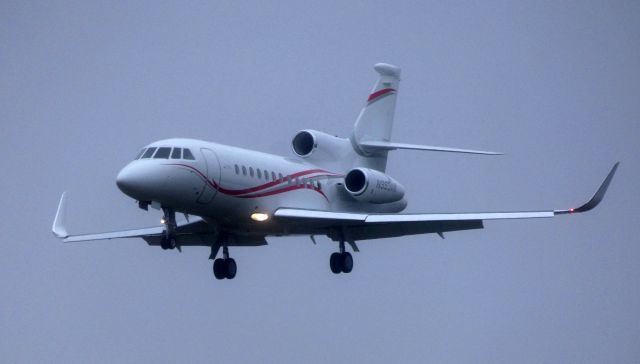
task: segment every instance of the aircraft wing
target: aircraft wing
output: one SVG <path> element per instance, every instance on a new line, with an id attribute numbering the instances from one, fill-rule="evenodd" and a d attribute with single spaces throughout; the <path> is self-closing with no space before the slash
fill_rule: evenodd
<path id="1" fill-rule="evenodd" d="M 601 202 L 616 171 L 619 163 L 616 163 L 591 199 L 580 207 L 557 210 L 534 211 L 498 212 L 466 213 L 434 213 L 378 214 L 320 211 L 288 208 L 281 208 L 276 211 L 274 216 L 281 221 L 285 221 L 292 225 L 293 230 L 307 226 L 330 231 L 329 235 L 333 240 L 338 240 L 342 230 L 348 233 L 348 239 L 355 240 L 361 240 L 417 234 L 432 233 L 442 234 L 444 232 L 483 228 L 483 221 L 490 220 L 544 218 L 549 218 L 559 215 L 585 212 L 594 208 Z"/>
<path id="2" fill-rule="evenodd" d="M 80 242 L 89 241 L 139 237 L 149 241 L 158 242 L 162 237 L 164 226 L 151 227 L 147 228 L 90 234 L 72 235 L 68 234 L 66 228 L 65 223 L 66 193 L 63 193 L 57 211 L 52 228 L 53 234 L 65 242 Z M 205 235 L 212 232 L 204 220 L 198 217 L 194 217 L 189 222 L 185 221 L 177 223 L 176 234 L 177 241 L 183 245 L 201 245 L 199 244 L 188 244 L 194 239 L 190 239 L 192 235 Z"/>

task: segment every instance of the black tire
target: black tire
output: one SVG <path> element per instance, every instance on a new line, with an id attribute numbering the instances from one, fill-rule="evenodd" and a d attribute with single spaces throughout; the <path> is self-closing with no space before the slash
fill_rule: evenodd
<path id="1" fill-rule="evenodd" d="M 229 259 L 225 259 L 224 264 L 225 262 L 225 277 L 228 279 L 232 279 L 236 276 L 237 270 L 237 265 L 234 259 L 232 258 L 227 258 Z"/>
<path id="2" fill-rule="evenodd" d="M 342 263 L 341 254 L 336 252 L 331 254 L 330 259 L 330 267 L 331 271 L 335 274 L 338 274 L 342 272 Z"/>
<path id="3" fill-rule="evenodd" d="M 213 268 L 213 272 L 216 279 L 220 280 L 225 278 L 226 276 L 226 265 L 223 259 L 218 258 L 214 260 Z"/>
<path id="4" fill-rule="evenodd" d="M 165 250 L 169 249 L 169 245 L 168 241 L 166 237 L 163 237 L 161 240 L 160 245 L 163 250 Z"/>
<path id="5" fill-rule="evenodd" d="M 340 253 L 342 273 L 349 273 L 352 271 L 353 267 L 353 260 L 352 255 L 348 252 Z"/>
<path id="6" fill-rule="evenodd" d="M 163 250 L 165 250 L 174 249 L 176 246 L 176 239 L 173 237 L 168 238 L 166 237 L 162 237 L 160 245 Z"/>

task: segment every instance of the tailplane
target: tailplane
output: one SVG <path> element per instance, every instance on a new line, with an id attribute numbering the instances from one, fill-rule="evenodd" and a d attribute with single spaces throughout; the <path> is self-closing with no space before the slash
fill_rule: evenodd
<path id="1" fill-rule="evenodd" d="M 353 148 L 357 155 L 352 167 L 365 167 L 384 172 L 386 168 L 387 155 L 390 150 L 413 150 L 460 153 L 488 155 L 499 155 L 503 153 L 478 150 L 400 143 L 391 142 L 391 136 L 401 71 L 399 67 L 383 63 L 378 63 L 373 67 L 380 76 L 369 96 L 366 104 L 360 113 L 355 123 L 353 133 L 349 139 Z"/>

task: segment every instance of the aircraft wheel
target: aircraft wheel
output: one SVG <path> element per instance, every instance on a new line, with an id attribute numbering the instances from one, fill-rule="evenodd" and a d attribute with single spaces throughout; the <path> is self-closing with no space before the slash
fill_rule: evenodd
<path id="1" fill-rule="evenodd" d="M 234 259 L 233 258 L 229 258 L 224 260 L 225 266 L 225 277 L 228 279 L 232 279 L 236 276 L 237 270 L 237 265 Z"/>
<path id="2" fill-rule="evenodd" d="M 335 274 L 339 274 L 342 270 L 342 263 L 341 254 L 337 252 L 335 252 L 331 254 L 330 259 L 330 267 L 331 271 Z"/>
<path id="3" fill-rule="evenodd" d="M 226 265 L 224 260 L 220 258 L 214 260 L 213 268 L 213 272 L 216 279 L 220 280 L 225 278 L 226 276 Z"/>
<path id="4" fill-rule="evenodd" d="M 164 250 L 170 249 L 169 243 L 165 236 L 163 237 L 160 243 L 161 248 Z"/>
<path id="5" fill-rule="evenodd" d="M 349 273 L 352 271 L 353 267 L 353 260 L 352 256 L 349 252 L 345 252 L 340 254 L 341 269 L 343 273 Z"/>
<path id="6" fill-rule="evenodd" d="M 176 246 L 176 239 L 173 237 L 169 238 L 165 237 L 163 237 L 161 241 L 160 245 L 163 250 L 174 249 Z"/>

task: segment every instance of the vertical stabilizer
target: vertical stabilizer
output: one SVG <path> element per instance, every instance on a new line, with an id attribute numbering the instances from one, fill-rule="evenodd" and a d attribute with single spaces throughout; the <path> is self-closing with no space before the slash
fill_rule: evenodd
<path id="1" fill-rule="evenodd" d="M 384 171 L 386 164 L 386 152 L 374 155 L 365 152 L 359 145 L 361 142 L 380 141 L 390 142 L 393 123 L 396 101 L 400 78 L 400 68 L 389 64 L 379 63 L 373 67 L 379 73 L 379 78 L 369 96 L 366 104 L 360 113 L 355 123 L 353 133 L 350 139 L 354 149 L 362 157 L 359 161 L 360 165 Z"/>

